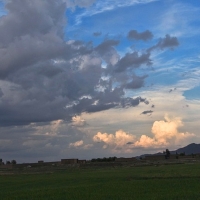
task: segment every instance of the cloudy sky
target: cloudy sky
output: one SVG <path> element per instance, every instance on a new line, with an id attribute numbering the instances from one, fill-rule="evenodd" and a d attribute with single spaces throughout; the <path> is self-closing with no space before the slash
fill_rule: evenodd
<path id="1" fill-rule="evenodd" d="M 115 156 L 133 157 L 146 153 L 154 153 L 167 149 L 174 150 L 193 142 L 200 143 L 200 134 L 199 130 L 200 118 L 200 17 L 200 1 L 175 0 L 51 0 L 0 0 L 0 156 L 4 161 L 15 159 L 19 162 L 55 161 L 64 158 L 73 158 L 86 159 Z"/>

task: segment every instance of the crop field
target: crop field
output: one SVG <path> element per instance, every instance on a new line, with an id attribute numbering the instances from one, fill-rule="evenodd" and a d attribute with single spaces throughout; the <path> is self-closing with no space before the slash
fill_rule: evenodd
<path id="1" fill-rule="evenodd" d="M 109 167 L 105 168 L 89 168 L 85 169 L 79 168 L 74 168 L 57 171 L 50 171 L 39 173 L 39 171 L 34 173 L 14 173 L 9 175 L 3 174 L 0 175 L 0 199 L 3 200 L 27 200 L 31 199 L 46 200 L 65 200 L 63 199 L 72 200 L 77 200 L 81 199 L 92 200 L 138 200 L 142 199 L 147 200 L 165 200 L 163 199 L 170 200 L 195 200 L 200 199 L 200 164 L 178 164 L 174 165 L 165 165 L 134 167 L 117 167 L 113 168 Z"/>

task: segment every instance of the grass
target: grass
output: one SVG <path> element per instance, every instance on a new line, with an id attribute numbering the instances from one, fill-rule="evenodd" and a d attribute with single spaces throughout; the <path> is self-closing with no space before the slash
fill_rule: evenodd
<path id="1" fill-rule="evenodd" d="M 95 200 L 130 200 L 134 199 L 138 200 L 142 199 L 155 200 L 170 200 L 177 199 L 184 200 L 191 200 L 200 199 L 199 187 L 200 175 L 200 164 L 180 164 L 178 165 L 166 165 L 156 166 L 117 168 L 106 168 L 95 169 L 91 168 L 87 169 L 69 169 L 57 172 L 46 174 L 24 174 L 6 175 L 0 176 L 0 186 L 1 190 L 0 195 L 0 200 L 18 199 L 23 200 L 36 199 L 41 200 L 62 199 L 76 200 L 80 199 Z"/>

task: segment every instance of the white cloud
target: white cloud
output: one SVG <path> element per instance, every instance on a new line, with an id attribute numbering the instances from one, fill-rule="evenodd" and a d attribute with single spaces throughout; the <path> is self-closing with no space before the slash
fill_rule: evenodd
<path id="1" fill-rule="evenodd" d="M 55 120 L 53 121 L 48 124 L 41 126 L 40 126 L 37 124 L 32 124 L 30 125 L 36 129 L 35 135 L 42 135 L 51 136 L 55 136 L 59 137 L 59 134 L 61 137 L 60 131 L 65 127 L 66 129 L 67 124 L 62 120 Z"/>
<path id="2" fill-rule="evenodd" d="M 74 126 L 81 127 L 87 125 L 86 121 L 79 116 L 76 116 L 72 117 L 72 125 Z"/>
<path id="3" fill-rule="evenodd" d="M 81 23 L 82 19 L 82 18 L 86 17 L 90 17 L 94 15 L 108 11 L 114 10 L 114 9 L 122 7 L 127 7 L 139 4 L 144 4 L 153 2 L 159 0 L 128 0 L 124 1 L 118 0 L 113 0 L 101 1 L 97 0 L 97 2 L 90 8 L 85 11 L 81 14 L 77 16 L 76 20 L 76 24 L 77 24 Z"/>
<path id="4" fill-rule="evenodd" d="M 83 140 L 79 140 L 81 141 L 77 141 L 73 143 L 71 143 L 70 142 L 69 147 L 79 147 L 83 145 Z"/>
<path id="5" fill-rule="evenodd" d="M 158 27 L 158 29 L 161 35 L 165 34 L 170 32 L 171 35 L 174 35 L 178 37 L 183 36 L 183 35 L 186 36 L 192 37 L 191 36 L 196 34 L 199 33 L 200 29 L 197 27 L 192 27 L 191 25 L 194 21 L 198 20 L 199 21 L 198 15 L 199 11 L 200 11 L 198 7 L 194 7 L 188 4 L 178 3 L 180 4 L 175 4 L 172 6 L 162 15 L 160 24 Z"/>
<path id="6" fill-rule="evenodd" d="M 91 144 L 86 144 L 88 145 L 84 145 L 83 148 L 83 149 L 88 150 L 86 149 L 90 149 L 95 145 Z"/>
<path id="7" fill-rule="evenodd" d="M 180 118 L 176 118 L 170 119 L 166 114 L 165 119 L 166 120 L 156 121 L 154 123 L 151 131 L 153 135 L 153 137 L 152 138 L 145 135 L 142 135 L 140 139 L 135 143 L 135 146 L 148 147 L 155 147 L 170 146 L 182 144 L 184 143 L 187 144 L 187 141 L 189 138 L 196 137 L 193 133 L 187 133 L 189 132 L 183 133 L 178 131 L 178 128 L 183 126 L 183 124 Z"/>
<path id="8" fill-rule="evenodd" d="M 98 132 L 93 138 L 93 141 L 96 142 L 103 142 L 108 145 L 111 146 L 112 146 L 116 148 L 117 147 L 124 147 L 128 142 L 133 141 L 135 140 L 135 136 L 134 136 L 131 134 L 127 133 L 122 130 L 118 130 L 115 134 L 111 134 Z"/>
<path id="9" fill-rule="evenodd" d="M 95 142 L 103 142 L 104 144 L 102 148 L 104 149 L 111 148 L 112 151 L 116 152 L 120 152 L 131 153 L 133 152 L 135 148 L 139 147 L 144 148 L 149 148 L 153 149 L 169 147 L 176 147 L 177 145 L 181 145 L 188 144 L 188 139 L 195 139 L 196 135 L 192 133 L 186 132 L 179 132 L 179 130 L 178 130 L 183 124 L 180 118 L 174 118 L 170 119 L 166 114 L 165 119 L 166 120 L 156 121 L 154 122 L 151 131 L 153 135 L 152 137 L 146 136 L 148 135 L 143 135 L 137 139 L 135 135 L 127 133 L 122 130 L 117 131 L 115 134 L 110 134 L 98 132 L 93 138 L 94 143 Z"/>

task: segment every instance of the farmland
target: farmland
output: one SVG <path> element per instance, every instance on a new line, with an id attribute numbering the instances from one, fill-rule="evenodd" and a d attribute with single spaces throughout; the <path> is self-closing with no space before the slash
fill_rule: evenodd
<path id="1" fill-rule="evenodd" d="M 103 167 L 68 167 L 64 168 L 34 169 L 16 170 L 12 169 L 7 171 L 1 172 L 0 179 L 0 186 L 1 190 L 0 197 L 1 200 L 8 199 L 43 199 L 47 200 L 52 199 L 84 199 L 90 200 L 98 199 L 112 200 L 146 199 L 182 199 L 200 199 L 199 187 L 200 177 L 200 163 L 183 163 L 181 164 L 169 164 L 142 166 L 117 166 L 113 167 L 109 166 Z"/>

